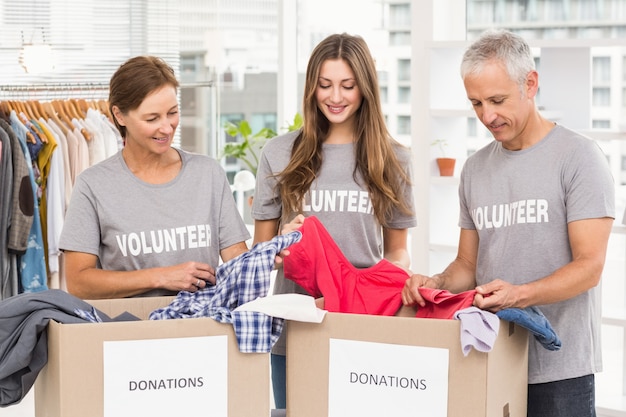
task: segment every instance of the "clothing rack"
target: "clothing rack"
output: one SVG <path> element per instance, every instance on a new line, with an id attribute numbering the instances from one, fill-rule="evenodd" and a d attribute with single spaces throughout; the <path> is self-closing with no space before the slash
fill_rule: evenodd
<path id="1" fill-rule="evenodd" d="M 50 91 L 61 90 L 65 91 L 70 90 L 93 90 L 108 89 L 109 85 L 108 83 L 40 83 L 38 84 L 10 84 L 0 85 L 0 91 L 14 91 L 18 92 L 41 91 Z"/>
<path id="2" fill-rule="evenodd" d="M 108 94 L 109 86 L 109 82 L 96 82 L 74 83 L 75 82 L 61 83 L 56 82 L 54 83 L 16 84 L 0 84 L 0 100 L 7 99 L 21 99 L 25 98 L 42 100 L 52 98 L 65 98 L 69 97 L 76 98 L 101 99 L 106 99 Z M 214 81 L 181 83 L 179 88 L 210 88 L 215 85 Z"/>
<path id="3" fill-rule="evenodd" d="M 108 83 L 93 82 L 91 83 L 71 83 L 47 83 L 25 84 L 6 84 L 0 85 L 0 100 L 44 100 L 74 98 L 93 99 L 104 99 L 108 98 Z"/>

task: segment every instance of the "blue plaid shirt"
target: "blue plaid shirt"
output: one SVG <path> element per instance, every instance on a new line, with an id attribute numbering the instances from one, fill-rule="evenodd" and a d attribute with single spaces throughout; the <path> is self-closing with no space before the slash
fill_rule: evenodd
<path id="1" fill-rule="evenodd" d="M 270 287 L 270 275 L 274 265 L 276 255 L 282 250 L 299 241 L 302 236 L 301 232 L 295 231 L 288 234 L 274 237 L 271 241 L 258 243 L 249 251 L 219 266 L 216 270 L 216 284 L 194 292 L 181 291 L 168 306 L 153 311 L 149 316 L 151 320 L 202 317 L 209 317 L 221 323 L 232 323 L 238 342 L 240 351 L 245 353 L 258 352 L 269 352 L 281 333 L 284 325 L 284 319 L 276 318 L 257 312 L 232 312 L 238 306 L 267 295 Z"/>

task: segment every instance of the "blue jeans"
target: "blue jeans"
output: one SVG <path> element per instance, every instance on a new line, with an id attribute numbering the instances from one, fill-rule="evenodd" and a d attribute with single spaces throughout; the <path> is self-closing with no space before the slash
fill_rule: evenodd
<path id="1" fill-rule="evenodd" d="M 528 385 L 528 404 L 527 417 L 596 417 L 595 404 L 595 383 L 594 374 L 586 376 L 547 383 Z"/>
<path id="2" fill-rule="evenodd" d="M 271 371 L 273 392 L 275 407 L 277 409 L 286 409 L 286 357 L 281 355 L 271 354 Z"/>

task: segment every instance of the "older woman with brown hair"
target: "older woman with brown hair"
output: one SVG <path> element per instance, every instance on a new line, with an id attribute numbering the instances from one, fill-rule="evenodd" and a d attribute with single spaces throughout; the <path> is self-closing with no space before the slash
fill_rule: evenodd
<path id="1" fill-rule="evenodd" d="M 67 288 L 70 293 L 85 299 L 114 298 L 137 296 L 173 295 L 180 291 L 194 291 L 215 283 L 215 271 L 220 259 L 227 261 L 247 251 L 248 231 L 239 214 L 224 171 L 215 159 L 174 148 L 172 144 L 180 119 L 177 95 L 178 82 L 172 68 L 159 57 L 139 56 L 130 59 L 118 68 L 110 82 L 109 106 L 114 121 L 124 140 L 124 148 L 115 155 L 83 171 L 78 178 L 72 196 L 59 246 L 64 251 Z"/>

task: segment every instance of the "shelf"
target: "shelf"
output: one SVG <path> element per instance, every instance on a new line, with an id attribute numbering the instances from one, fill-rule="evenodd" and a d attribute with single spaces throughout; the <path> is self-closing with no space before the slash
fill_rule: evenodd
<path id="1" fill-rule="evenodd" d="M 579 134 L 580 133 L 593 139 L 599 141 L 624 140 L 626 140 L 626 131 L 615 131 L 595 130 L 579 130 Z"/>
<path id="2" fill-rule="evenodd" d="M 602 325 L 606 325 L 610 326 L 621 327 L 626 329 L 626 319 L 622 318 L 615 318 L 603 316 L 601 321 Z"/>
<path id="3" fill-rule="evenodd" d="M 475 112 L 471 109 L 430 109 L 430 113 L 432 117 L 444 118 L 453 117 L 475 117 Z"/>
<path id="4" fill-rule="evenodd" d="M 613 326 L 622 327 L 626 329 L 626 311 L 623 306 L 619 305 L 622 303 L 612 303 L 609 305 L 604 305 L 602 311 L 602 325 L 608 325 Z"/>
<path id="5" fill-rule="evenodd" d="M 434 185 L 451 185 L 458 186 L 460 182 L 460 178 L 456 176 L 432 176 L 430 179 L 430 183 Z"/>
<path id="6" fill-rule="evenodd" d="M 429 246 L 430 251 L 439 252 L 456 252 L 457 250 L 457 245 L 447 244 L 443 244 L 431 243 Z"/>
<path id="7" fill-rule="evenodd" d="M 611 233 L 620 234 L 626 234 L 626 226 L 623 225 L 619 223 L 614 223 L 613 227 L 612 228 Z M 619 220 L 616 220 L 616 222 L 619 222 Z"/>
<path id="8" fill-rule="evenodd" d="M 626 396 L 604 396 L 600 393 L 596 392 L 596 409 L 598 417 L 623 417 L 626 410 Z"/>

